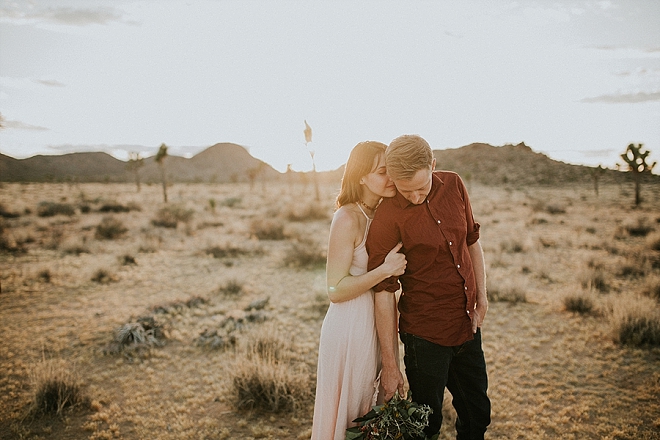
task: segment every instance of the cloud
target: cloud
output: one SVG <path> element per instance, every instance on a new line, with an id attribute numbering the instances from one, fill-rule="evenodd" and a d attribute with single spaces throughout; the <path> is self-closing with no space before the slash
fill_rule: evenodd
<path id="1" fill-rule="evenodd" d="M 30 7 L 16 3 L 9 6 L 0 7 L 0 20 L 22 23 L 27 23 L 44 22 L 68 26 L 78 26 L 80 27 L 95 24 L 104 25 L 115 22 L 133 23 L 124 19 L 123 14 L 120 10 L 110 7 L 83 8 L 61 7 L 40 8 Z"/>
<path id="2" fill-rule="evenodd" d="M 616 94 L 609 94 L 585 98 L 579 101 L 585 103 L 610 103 L 614 104 L 621 103 L 626 104 L 660 101 L 660 91 L 656 92 L 649 92 L 651 93 L 644 92 Z"/>
<path id="3" fill-rule="evenodd" d="M 27 124 L 23 122 L 19 121 L 12 121 L 8 120 L 3 122 L 4 128 L 9 129 L 13 129 L 33 131 L 49 131 L 50 129 L 44 127 Z"/>
<path id="4" fill-rule="evenodd" d="M 65 84 L 55 80 L 47 80 L 35 79 L 34 82 L 37 83 L 48 86 L 53 87 L 65 87 Z"/>

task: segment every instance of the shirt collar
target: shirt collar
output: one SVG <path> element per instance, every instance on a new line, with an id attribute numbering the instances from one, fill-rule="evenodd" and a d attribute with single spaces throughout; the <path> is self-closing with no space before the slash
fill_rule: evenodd
<path id="1" fill-rule="evenodd" d="M 435 170 L 432 174 L 432 186 L 430 191 L 426 198 L 426 200 L 433 198 L 439 189 L 444 183 L 440 177 L 438 172 Z M 394 197 L 400 207 L 404 209 L 413 204 L 407 199 L 397 190 L 396 194 Z"/>

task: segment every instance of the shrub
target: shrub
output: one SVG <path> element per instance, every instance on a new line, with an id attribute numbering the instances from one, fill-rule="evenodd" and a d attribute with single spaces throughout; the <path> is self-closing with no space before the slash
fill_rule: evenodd
<path id="1" fill-rule="evenodd" d="M 122 221 L 113 217 L 108 216 L 103 218 L 100 224 L 96 226 L 95 238 L 99 239 L 103 239 L 110 240 L 118 238 L 125 234 L 128 230 L 124 225 Z"/>
<path id="2" fill-rule="evenodd" d="M 300 268 L 309 268 L 311 269 L 324 267 L 327 257 L 326 253 L 316 242 L 309 240 L 302 240 L 304 241 L 294 242 L 289 249 L 283 261 L 285 266 Z"/>
<path id="3" fill-rule="evenodd" d="M 129 254 L 126 254 L 120 257 L 120 263 L 125 266 L 133 265 L 137 265 L 137 263 L 135 259 L 136 258 Z"/>
<path id="4" fill-rule="evenodd" d="M 588 290 L 594 289 L 601 292 L 608 292 L 610 288 L 610 285 L 608 281 L 604 270 L 600 267 L 592 267 L 585 271 L 581 275 L 581 286 Z"/>
<path id="5" fill-rule="evenodd" d="M 491 281 L 488 281 L 487 294 L 490 301 L 497 302 L 508 302 L 514 304 L 527 302 L 526 294 L 523 288 L 510 282 L 504 283 L 502 285 L 494 286 L 492 285 Z"/>
<path id="6" fill-rule="evenodd" d="M 0 217 L 5 218 L 15 218 L 20 217 L 21 214 L 17 212 L 12 212 L 7 210 L 3 204 L 0 204 Z"/>
<path id="7" fill-rule="evenodd" d="M 91 281 L 96 282 L 100 284 L 108 284 L 111 282 L 117 281 L 116 277 L 108 271 L 104 269 L 98 269 L 94 274 L 91 279 Z"/>
<path id="8" fill-rule="evenodd" d="M 637 298 L 630 295 L 627 295 L 617 298 L 612 307 L 612 313 L 611 322 L 614 339 L 621 344 L 635 346 L 660 346 L 660 313 L 654 300 L 644 297 Z"/>
<path id="9" fill-rule="evenodd" d="M 232 295 L 237 295 L 242 292 L 243 288 L 243 283 L 240 282 L 236 280 L 229 280 L 227 283 L 219 288 L 219 292 L 222 293 Z"/>
<path id="10" fill-rule="evenodd" d="M 500 244 L 500 248 L 503 252 L 512 253 L 520 253 L 525 251 L 523 244 L 518 241 L 514 239 L 509 239 L 501 242 Z"/>
<path id="11" fill-rule="evenodd" d="M 624 225 L 623 227 L 628 234 L 633 237 L 645 237 L 655 229 L 651 226 L 646 218 L 638 218 L 635 222 L 631 222 Z"/>
<path id="12" fill-rule="evenodd" d="M 564 306 L 567 311 L 574 312 L 583 315 L 590 314 L 594 311 L 595 303 L 593 295 L 589 292 L 582 291 L 576 293 L 565 295 L 563 298 L 563 302 Z"/>
<path id="13" fill-rule="evenodd" d="M 660 251 L 660 233 L 656 233 L 649 235 L 647 238 L 647 242 L 650 249 L 654 251 Z"/>
<path id="14" fill-rule="evenodd" d="M 285 216 L 289 221 L 299 222 L 319 220 L 325 220 L 329 218 L 328 210 L 323 206 L 317 203 L 311 203 L 302 206 L 298 205 L 290 205 Z"/>
<path id="15" fill-rule="evenodd" d="M 30 373 L 33 390 L 32 403 L 30 409 L 31 415 L 54 414 L 61 414 L 64 409 L 81 405 L 89 406 L 89 399 L 83 394 L 76 370 L 71 368 L 62 362 L 56 362 L 51 360 L 42 362 Z"/>
<path id="16" fill-rule="evenodd" d="M 176 228 L 179 222 L 186 223 L 190 222 L 194 214 L 194 210 L 190 209 L 186 209 L 181 206 L 173 205 L 161 208 L 157 213 L 157 217 L 150 222 L 155 226 L 170 228 Z"/>
<path id="17" fill-rule="evenodd" d="M 234 258 L 243 255 L 248 255 L 252 252 L 249 250 L 233 246 L 228 244 L 224 246 L 213 246 L 205 249 L 205 253 L 211 255 L 215 258 Z"/>
<path id="18" fill-rule="evenodd" d="M 75 208 L 70 204 L 63 203 L 45 202 L 40 202 L 37 208 L 37 215 L 41 217 L 49 217 L 57 215 L 61 215 L 72 216 L 75 214 Z"/>
<path id="19" fill-rule="evenodd" d="M 548 204 L 545 209 L 548 213 L 553 215 L 558 214 L 562 214 L 566 213 L 566 209 L 564 207 L 557 205 L 552 204 Z"/>
<path id="20" fill-rule="evenodd" d="M 132 209 L 130 207 L 122 205 L 118 203 L 109 203 L 103 205 L 99 208 L 99 212 L 107 213 L 108 212 L 117 213 L 128 212 Z"/>
<path id="21" fill-rule="evenodd" d="M 284 226 L 282 222 L 276 219 L 256 219 L 251 223 L 250 230 L 251 235 L 255 236 L 261 240 L 282 240 L 286 238 L 284 232 Z"/>
<path id="22" fill-rule="evenodd" d="M 231 197 L 224 200 L 220 203 L 223 207 L 224 206 L 232 208 L 241 204 L 242 200 L 240 197 Z"/>
<path id="23" fill-rule="evenodd" d="M 37 278 L 41 281 L 45 283 L 50 283 L 52 279 L 52 274 L 49 269 L 43 269 L 37 274 Z"/>

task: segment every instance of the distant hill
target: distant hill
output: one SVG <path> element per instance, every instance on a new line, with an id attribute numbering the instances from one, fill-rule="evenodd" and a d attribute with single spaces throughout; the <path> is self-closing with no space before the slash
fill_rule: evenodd
<path id="1" fill-rule="evenodd" d="M 455 149 L 434 150 L 438 169 L 457 171 L 464 180 L 493 185 L 556 185 L 592 182 L 591 167 L 568 164 L 554 160 L 541 153 L 535 152 L 523 143 L 498 147 L 482 143 L 475 143 Z M 40 155 L 21 160 L 0 154 L 0 182 L 64 182 L 68 181 L 89 182 L 133 182 L 133 176 L 126 168 L 126 163 L 105 153 L 91 152 L 49 156 Z M 168 182 L 201 182 L 210 183 L 247 182 L 250 170 L 259 170 L 258 180 L 285 180 L 289 177 L 250 155 L 244 147 L 231 143 L 218 143 L 190 158 L 169 155 L 165 160 Z M 151 156 L 144 160 L 145 165 L 140 169 L 140 180 L 145 183 L 160 182 L 160 169 Z M 605 170 L 600 179 L 602 183 L 627 181 L 630 174 L 614 170 Z M 343 172 L 343 166 L 336 170 L 319 173 L 319 182 L 339 182 Z M 309 181 L 309 173 L 296 173 L 292 176 L 299 181 Z M 645 179 L 660 183 L 660 175 L 648 175 Z"/>
<path id="2" fill-rule="evenodd" d="M 127 163 L 105 153 L 91 152 L 89 153 L 75 153 L 56 156 L 47 156 L 41 155 L 19 160 L 0 154 L 0 181 L 10 182 L 20 181 L 43 182 L 53 181 L 60 182 L 67 181 L 90 182 L 126 182 L 133 181 L 134 177 L 127 169 Z M 248 170 L 260 168 L 259 178 L 271 179 L 278 178 L 280 173 L 267 164 L 255 158 L 242 146 L 231 143 L 219 143 L 208 148 L 191 158 L 185 158 L 178 156 L 169 156 L 164 159 L 168 182 L 215 182 L 219 183 L 248 181 Z M 154 157 L 144 159 L 144 165 L 139 171 L 141 181 L 145 183 L 160 182 L 160 169 Z"/>

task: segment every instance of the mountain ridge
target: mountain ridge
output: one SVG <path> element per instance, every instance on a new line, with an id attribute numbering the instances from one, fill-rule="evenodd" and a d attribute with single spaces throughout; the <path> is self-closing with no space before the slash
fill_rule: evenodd
<path id="1" fill-rule="evenodd" d="M 457 148 L 433 151 L 437 161 L 437 169 L 456 171 L 464 180 L 496 185 L 507 184 L 540 185 L 551 185 L 593 182 L 594 167 L 569 164 L 552 159 L 545 154 L 534 151 L 523 142 L 516 145 L 493 146 L 489 144 L 477 142 Z M 0 182 L 134 182 L 134 174 L 127 169 L 128 162 L 117 159 L 104 152 L 80 152 L 54 156 L 38 155 L 23 159 L 16 159 L 0 153 Z M 174 183 L 196 182 L 207 183 L 245 182 L 256 179 L 270 181 L 288 178 L 287 173 L 281 173 L 268 164 L 252 156 L 247 149 L 239 144 L 225 142 L 214 144 L 190 158 L 178 156 L 166 156 L 165 168 L 168 181 Z M 140 180 L 144 183 L 158 183 L 161 178 L 160 169 L 153 156 L 144 159 L 144 164 L 139 170 Z M 601 182 L 620 182 L 628 179 L 628 174 L 617 170 L 605 169 L 600 174 Z M 325 182 L 340 181 L 344 165 L 337 169 L 318 173 L 319 180 Z M 660 176 L 650 175 L 644 178 L 660 182 Z M 292 172 L 302 180 L 309 173 Z"/>

